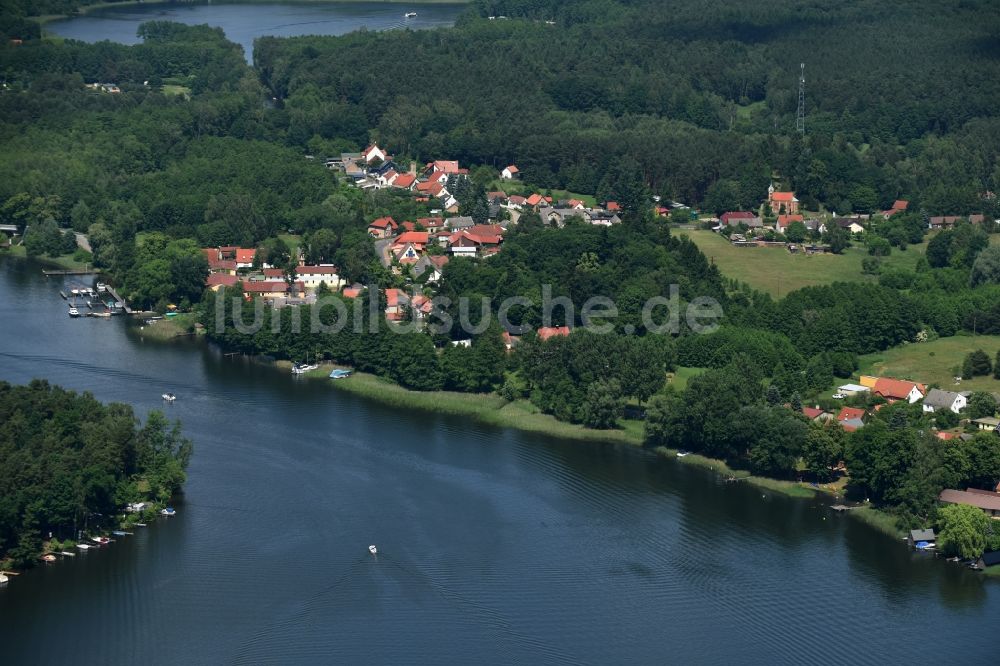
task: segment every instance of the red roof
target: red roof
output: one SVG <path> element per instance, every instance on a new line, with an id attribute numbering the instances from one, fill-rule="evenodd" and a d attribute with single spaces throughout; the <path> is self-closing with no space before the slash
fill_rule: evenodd
<path id="1" fill-rule="evenodd" d="M 814 419 L 820 416 L 826 412 L 819 408 L 803 407 L 802 412 L 806 417 L 810 419 Z"/>
<path id="2" fill-rule="evenodd" d="M 443 268 L 443 266 L 449 262 L 450 257 L 446 255 L 432 255 L 434 256 L 429 256 L 429 260 L 439 269 Z"/>
<path id="3" fill-rule="evenodd" d="M 518 169 L 515 165 L 510 165 L 506 167 L 506 170 L 510 172 L 511 173 L 518 173 Z"/>
<path id="4" fill-rule="evenodd" d="M 337 267 L 333 266 L 318 266 L 303 265 L 295 267 L 295 271 L 297 275 L 336 275 L 337 271 Z"/>
<path id="5" fill-rule="evenodd" d="M 275 268 L 271 268 L 267 269 L 263 269 L 263 273 L 266 278 L 276 278 L 281 279 L 284 277 L 284 273 L 283 269 Z"/>
<path id="6" fill-rule="evenodd" d="M 511 195 L 508 200 L 510 204 L 521 205 L 525 204 L 528 200 L 524 197 L 519 195 Z"/>
<path id="7" fill-rule="evenodd" d="M 383 229 L 390 228 L 395 229 L 397 226 L 397 224 L 391 216 L 379 218 L 375 220 L 369 224 L 369 228 L 373 227 L 376 228 Z"/>
<path id="8" fill-rule="evenodd" d="M 874 393 L 887 398 L 906 399 L 913 389 L 917 387 L 916 383 L 888 378 L 880 378 L 875 382 Z"/>
<path id="9" fill-rule="evenodd" d="M 236 262 L 242 264 L 252 264 L 254 260 L 256 251 L 255 249 L 251 249 L 237 248 L 235 252 Z"/>
<path id="10" fill-rule="evenodd" d="M 399 304 L 408 302 L 407 294 L 401 289 L 390 288 L 385 290 L 388 307 L 398 307 Z"/>
<path id="11" fill-rule="evenodd" d="M 357 298 L 360 294 L 363 288 L 357 287 L 349 287 L 344 289 L 342 293 L 345 298 Z"/>
<path id="12" fill-rule="evenodd" d="M 620 211 L 621 209 L 620 204 L 615 201 L 608 201 L 605 205 L 606 210 L 611 211 Z"/>
<path id="13" fill-rule="evenodd" d="M 505 233 L 505 229 L 499 224 L 478 224 L 467 230 L 473 234 L 487 235 L 502 235 Z"/>
<path id="14" fill-rule="evenodd" d="M 892 210 L 899 211 L 905 211 L 908 206 L 908 200 L 896 200 L 892 206 Z"/>
<path id="15" fill-rule="evenodd" d="M 506 199 L 507 197 L 506 193 L 502 191 L 492 191 L 487 193 L 487 200 L 492 201 L 499 199 Z"/>
<path id="16" fill-rule="evenodd" d="M 793 215 L 779 215 L 777 219 L 777 225 L 780 229 L 780 227 L 785 227 L 796 221 L 802 222 L 804 219 L 801 214 L 795 214 Z"/>
<path id="17" fill-rule="evenodd" d="M 418 218 L 416 223 L 427 229 L 437 229 L 444 226 L 444 217 L 428 217 L 426 218 Z"/>
<path id="18" fill-rule="evenodd" d="M 866 413 L 864 409 L 847 407 L 843 407 L 837 415 L 837 421 L 843 421 L 853 419 L 863 419 Z"/>
<path id="19" fill-rule="evenodd" d="M 393 183 L 392 186 L 398 188 L 410 188 L 416 179 L 415 175 L 409 174 L 400 174 Z"/>
<path id="20" fill-rule="evenodd" d="M 570 328 L 566 325 L 561 327 L 542 327 L 538 329 L 537 334 L 541 340 L 546 340 L 552 337 L 568 336 L 570 333 Z"/>
<path id="21" fill-rule="evenodd" d="M 529 196 L 525 201 L 526 204 L 530 206 L 535 206 L 541 203 L 544 199 L 541 194 L 536 193 Z"/>
<path id="22" fill-rule="evenodd" d="M 793 192 L 780 192 L 776 191 L 771 194 L 771 200 L 781 202 L 789 202 L 794 201 L 795 197 Z"/>
<path id="23" fill-rule="evenodd" d="M 408 243 L 412 243 L 416 245 L 425 245 L 428 243 L 429 233 L 425 231 L 407 231 L 398 236 L 395 240 L 394 245 L 402 245 Z"/>
<path id="24" fill-rule="evenodd" d="M 218 286 L 233 287 L 239 280 L 238 276 L 221 273 L 211 273 L 206 280 L 206 286 L 211 287 Z"/>
<path id="25" fill-rule="evenodd" d="M 457 174 L 460 170 L 458 161 L 436 160 L 429 165 L 433 171 L 440 171 L 449 174 Z"/>
<path id="26" fill-rule="evenodd" d="M 937 432 L 936 437 L 941 440 L 947 441 L 952 440 L 958 438 L 957 434 L 949 432 Z"/>
<path id="27" fill-rule="evenodd" d="M 260 281 L 258 282 L 245 282 L 243 286 L 244 292 L 249 293 L 286 293 L 289 289 L 288 284 L 283 281 Z"/>
<path id="28" fill-rule="evenodd" d="M 735 221 L 738 225 L 738 220 L 751 220 L 755 217 L 753 213 L 742 211 L 732 211 L 724 213 L 720 218 L 720 221 L 724 224 L 728 225 L 731 221 Z"/>

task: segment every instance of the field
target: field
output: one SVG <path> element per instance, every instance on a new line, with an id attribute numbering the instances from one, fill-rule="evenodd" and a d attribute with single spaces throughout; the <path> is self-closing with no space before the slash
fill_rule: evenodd
<path id="1" fill-rule="evenodd" d="M 1000 347 L 1000 336 L 960 336 L 942 338 L 924 343 L 913 343 L 893 348 L 886 351 L 862 356 L 860 360 L 860 373 L 889 376 L 930 384 L 939 384 L 941 388 L 951 390 L 971 390 L 1000 391 L 1000 381 L 989 377 L 979 377 L 969 380 L 964 380 L 956 386 L 953 379 L 957 374 L 954 370 L 960 366 L 965 355 L 977 349 L 983 349 L 993 360 Z"/>
<path id="2" fill-rule="evenodd" d="M 876 278 L 862 274 L 862 260 L 868 256 L 866 250 L 860 247 L 851 247 L 841 255 L 826 254 L 820 255 L 790 254 L 785 248 L 735 247 L 724 237 L 708 230 L 685 230 L 679 233 L 688 236 L 721 271 L 727 277 L 736 279 L 778 298 L 802 287 L 820 285 L 841 281 L 872 281 Z M 918 260 L 924 253 L 926 244 L 910 246 L 904 253 L 894 249 L 891 255 L 882 261 L 885 268 L 914 268 Z"/>

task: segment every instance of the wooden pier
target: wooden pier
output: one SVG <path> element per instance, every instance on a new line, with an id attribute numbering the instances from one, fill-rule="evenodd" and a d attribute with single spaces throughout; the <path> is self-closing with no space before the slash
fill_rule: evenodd
<path id="1" fill-rule="evenodd" d="M 42 270 L 43 274 L 47 277 L 54 276 L 91 275 L 95 274 L 98 272 L 90 268 L 86 270 L 80 269 L 53 269 L 51 270 Z"/>
<path id="2" fill-rule="evenodd" d="M 831 509 L 838 512 L 844 512 L 855 509 L 864 508 L 861 506 L 851 506 L 840 504 L 835 505 L 831 505 Z"/>

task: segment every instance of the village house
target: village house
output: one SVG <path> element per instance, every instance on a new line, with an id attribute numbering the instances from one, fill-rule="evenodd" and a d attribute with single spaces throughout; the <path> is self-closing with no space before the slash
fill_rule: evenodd
<path id="1" fill-rule="evenodd" d="M 569 336 L 572 330 L 567 326 L 562 326 L 560 327 L 540 327 L 537 331 L 537 335 L 540 340 L 547 340 L 553 337 L 562 337 Z"/>
<path id="2" fill-rule="evenodd" d="M 778 215 L 776 222 L 775 228 L 778 233 L 786 233 L 789 225 L 794 222 L 804 222 L 804 217 L 800 214 L 786 214 L 784 215 Z"/>
<path id="3" fill-rule="evenodd" d="M 445 228 L 451 231 L 458 231 L 471 229 L 476 224 L 471 216 L 457 216 L 447 219 L 445 222 Z"/>
<path id="4" fill-rule="evenodd" d="M 743 224 L 750 228 L 762 226 L 761 219 L 750 212 L 742 211 L 731 211 L 722 214 L 719 219 L 722 226 L 736 226 Z"/>
<path id="5" fill-rule="evenodd" d="M 510 195 L 505 206 L 509 209 L 513 209 L 520 210 L 524 208 L 527 203 L 527 199 L 520 195 Z"/>
<path id="6" fill-rule="evenodd" d="M 224 288 L 229 288 L 235 286 L 239 280 L 237 276 L 226 273 L 210 273 L 206 279 L 206 287 L 212 291 L 217 292 Z"/>
<path id="7" fill-rule="evenodd" d="M 436 283 L 440 281 L 442 274 L 444 265 L 448 264 L 449 258 L 447 255 L 429 255 L 425 254 L 414 264 L 411 272 L 413 277 L 426 283 Z"/>
<path id="8" fill-rule="evenodd" d="M 801 413 L 813 422 L 824 423 L 833 418 L 833 415 L 818 407 L 808 407 L 802 406 Z"/>
<path id="9" fill-rule="evenodd" d="M 391 186 L 398 189 L 412 190 L 416 183 L 416 176 L 408 173 L 400 174 L 392 181 Z"/>
<path id="10" fill-rule="evenodd" d="M 1000 518 L 1000 493 L 975 489 L 964 490 L 946 489 L 941 492 L 938 499 L 942 504 L 956 504 L 972 506 L 980 509 L 993 518 Z"/>
<path id="11" fill-rule="evenodd" d="M 888 219 L 895 214 L 906 211 L 908 207 L 908 201 L 904 200 L 896 200 L 890 209 L 882 212 L 884 219 Z"/>
<path id="12" fill-rule="evenodd" d="M 604 209 L 609 212 L 618 213 L 622 211 L 622 209 L 619 203 L 615 201 L 607 201 L 604 205 Z"/>
<path id="13" fill-rule="evenodd" d="M 297 282 L 301 283 L 306 290 L 314 290 L 318 288 L 321 283 L 325 283 L 327 287 L 334 291 L 339 290 L 343 282 L 337 272 L 337 268 L 332 265 L 303 265 L 295 266 L 295 278 Z"/>
<path id="14" fill-rule="evenodd" d="M 379 148 L 377 144 L 372 144 L 363 150 L 361 156 L 365 163 L 369 164 L 377 160 L 383 162 L 389 161 L 389 157 L 386 152 Z"/>
<path id="15" fill-rule="evenodd" d="M 514 165 L 510 165 L 501 170 L 501 179 L 508 180 L 515 180 L 519 178 L 519 172 L 518 168 Z"/>
<path id="16" fill-rule="evenodd" d="M 902 380 L 880 377 L 875 381 L 872 391 L 875 395 L 879 395 L 891 402 L 899 400 L 905 400 L 909 403 L 912 404 L 922 399 L 924 395 L 922 388 L 917 383 Z M 866 383 L 862 380 L 862 384 Z"/>
<path id="17" fill-rule="evenodd" d="M 431 234 L 435 234 L 445 228 L 445 221 L 443 217 L 428 217 L 424 218 L 418 218 L 416 224 Z"/>
<path id="18" fill-rule="evenodd" d="M 937 411 L 949 410 L 956 414 L 960 413 L 967 406 L 967 394 L 942 390 L 934 388 L 929 391 L 923 401 L 922 406 L 923 411 L 927 413 L 933 413 Z"/>
<path id="19" fill-rule="evenodd" d="M 768 190 L 768 203 L 774 215 L 787 214 L 795 214 L 799 213 L 799 200 L 795 197 L 794 192 L 786 192 L 776 191 L 772 183 Z"/>
<path id="20" fill-rule="evenodd" d="M 386 300 L 385 316 L 390 321 L 400 321 L 404 320 L 409 309 L 410 304 L 410 300 L 405 291 L 401 289 L 390 288 L 385 290 Z"/>
<path id="21" fill-rule="evenodd" d="M 237 265 L 235 259 L 224 259 L 221 248 L 204 248 L 202 251 L 206 257 L 208 264 L 209 271 L 212 273 L 225 273 L 231 275 L 236 275 Z M 230 256 L 235 256 L 235 248 L 233 248 L 233 252 Z"/>
<path id="22" fill-rule="evenodd" d="M 842 385 L 838 387 L 838 392 L 843 396 L 853 396 L 859 393 L 865 393 L 870 391 L 870 387 L 868 386 L 858 384 L 848 383 L 849 384 Z"/>
<path id="23" fill-rule="evenodd" d="M 394 235 L 398 227 L 397 223 L 390 217 L 384 217 L 374 220 L 368 227 L 368 233 L 372 238 L 381 239 L 390 237 Z"/>
<path id="24" fill-rule="evenodd" d="M 866 411 L 860 408 L 842 407 L 836 418 L 839 425 L 847 431 L 853 431 L 864 426 L 863 420 L 866 415 Z"/>
<path id="25" fill-rule="evenodd" d="M 242 269 L 251 268 L 253 265 L 256 253 L 256 249 L 235 248 L 235 252 L 234 255 L 237 269 Z"/>
<path id="26" fill-rule="evenodd" d="M 852 217 L 841 217 L 832 219 L 832 224 L 833 224 L 847 231 L 852 234 L 860 234 L 864 232 L 865 228 L 860 222 L 860 218 Z"/>
<path id="27" fill-rule="evenodd" d="M 291 285 L 284 281 L 249 281 L 243 283 L 243 287 L 244 297 L 248 299 L 259 297 L 273 301 L 278 299 L 293 298 L 305 298 L 305 290 L 304 285 L 300 282 L 296 282 Z"/>
<path id="28" fill-rule="evenodd" d="M 1000 433 L 1000 419 L 993 417 L 984 417 L 971 421 L 971 423 L 976 426 L 978 430 L 990 432 Z"/>

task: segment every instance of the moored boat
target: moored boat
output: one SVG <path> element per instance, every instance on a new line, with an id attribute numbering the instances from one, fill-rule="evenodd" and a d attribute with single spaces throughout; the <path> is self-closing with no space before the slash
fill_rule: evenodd
<path id="1" fill-rule="evenodd" d="M 50 553 L 44 555 L 40 558 L 45 562 L 48 563 L 52 563 L 56 561 L 57 559 L 55 555 Z"/>
<path id="2" fill-rule="evenodd" d="M 171 507 L 166 507 L 160 510 L 160 514 L 166 516 L 172 516 L 176 515 L 176 510 Z"/>
<path id="3" fill-rule="evenodd" d="M 405 19 L 406 18 L 413 18 L 417 16 L 417 12 L 408 12 L 404 14 Z"/>
<path id="4" fill-rule="evenodd" d="M 172 393 L 165 393 L 161 395 L 162 399 L 168 402 L 172 402 L 176 400 L 176 396 Z"/>
<path id="5" fill-rule="evenodd" d="M 69 316 L 73 318 L 76 318 L 80 316 L 80 314 L 79 310 L 75 307 L 71 307 L 68 311 Z"/>
<path id="6" fill-rule="evenodd" d="M 329 376 L 332 379 L 340 379 L 347 378 L 351 376 L 351 370 L 334 369 Z"/>
<path id="7" fill-rule="evenodd" d="M 78 549 L 85 552 L 94 547 L 96 547 L 88 544 L 81 543 L 76 546 Z"/>
<path id="8" fill-rule="evenodd" d="M 102 537 L 91 537 L 92 541 L 100 545 L 106 545 L 110 543 L 111 539 L 106 537 Z"/>
<path id="9" fill-rule="evenodd" d="M 370 553 L 374 555 L 377 554 L 377 549 L 375 545 L 373 544 L 368 547 Z"/>
<path id="10" fill-rule="evenodd" d="M 313 370 L 317 369 L 319 366 L 315 364 L 295 364 L 292 368 L 292 374 L 304 374 Z"/>

